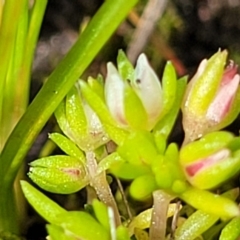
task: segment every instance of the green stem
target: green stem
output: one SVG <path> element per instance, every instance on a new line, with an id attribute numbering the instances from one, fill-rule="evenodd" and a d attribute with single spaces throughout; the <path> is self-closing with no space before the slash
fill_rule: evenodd
<path id="1" fill-rule="evenodd" d="M 95 190 L 99 199 L 105 204 L 112 209 L 114 216 L 115 226 L 117 226 L 117 227 L 121 224 L 120 215 L 117 206 L 116 202 L 112 194 L 111 190 L 107 181 L 105 171 L 100 172 L 102 173 L 97 173 L 97 162 L 95 158 L 95 153 L 93 152 L 87 152 L 86 155 L 87 163 L 87 167 L 89 172 L 90 178 L 90 184 Z"/>
<path id="2" fill-rule="evenodd" d="M 3 227 L 10 231 L 13 230 L 10 223 L 16 221 L 13 215 L 9 216 L 7 212 L 2 210 L 8 203 L 9 200 L 4 197 L 8 188 L 11 188 L 18 170 L 26 154 L 40 131 L 64 97 L 71 88 L 75 82 L 87 67 L 109 38 L 126 16 L 132 7 L 136 4 L 137 0 L 118 0 L 116 1 L 106 1 L 92 20 L 79 39 L 64 59 L 60 63 L 55 70 L 49 77 L 47 82 L 40 91 L 27 110 L 13 131 L 5 145 L 0 160 L 0 224 L 2 219 L 6 218 L 9 223 L 4 226 L 0 226 L 0 230 Z"/>

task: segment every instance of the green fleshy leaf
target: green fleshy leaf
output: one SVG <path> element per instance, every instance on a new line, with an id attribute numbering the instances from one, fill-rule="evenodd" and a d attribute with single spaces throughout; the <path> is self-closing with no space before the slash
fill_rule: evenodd
<path id="1" fill-rule="evenodd" d="M 127 85 L 127 86 L 124 93 L 125 94 L 124 99 L 124 108 L 125 116 L 129 125 L 134 129 L 141 130 L 143 130 L 147 129 L 148 116 L 141 101 L 135 92 L 131 87 Z"/>
<path id="2" fill-rule="evenodd" d="M 199 140 L 188 144 L 183 147 L 180 151 L 180 162 L 185 164 L 204 158 L 221 149 L 225 147 L 232 141 L 234 137 L 231 133 L 223 131 L 218 131 L 220 132 L 215 132 L 207 134 Z"/>
<path id="3" fill-rule="evenodd" d="M 130 188 L 130 195 L 134 198 L 138 200 L 145 200 L 150 197 L 151 197 L 152 192 L 158 188 L 157 184 L 156 184 L 154 176 L 151 174 L 147 175 L 144 175 L 137 178 L 131 183 Z"/>
<path id="4" fill-rule="evenodd" d="M 169 169 L 171 169 L 171 172 L 174 179 L 176 179 L 184 181 L 185 179 L 183 172 L 179 163 L 179 152 L 177 144 L 173 143 L 169 144 L 167 149 L 165 153 L 166 162 L 168 166 Z"/>
<path id="5" fill-rule="evenodd" d="M 52 156 L 39 159 L 34 161 L 30 163 L 30 171 L 28 174 L 30 178 L 42 188 L 46 190 L 51 192 L 58 193 L 67 194 L 75 192 L 86 186 L 88 182 L 88 178 L 87 177 L 85 168 L 82 162 L 78 159 L 73 157 L 67 156 L 63 156 Z"/>
<path id="6" fill-rule="evenodd" d="M 213 215 L 199 210 L 195 212 L 177 229 L 177 230 L 175 234 L 176 240 L 191 240 L 196 238 L 211 227 L 212 225 L 218 221 L 219 217 L 220 216 Z M 240 192 L 235 190 L 237 189 L 232 189 L 230 190 L 221 195 L 230 199 L 235 200 L 236 198 L 236 193 Z"/>
<path id="7" fill-rule="evenodd" d="M 181 180 L 178 179 L 176 180 L 172 183 L 171 190 L 174 192 L 172 193 L 178 194 L 178 195 L 182 193 L 187 189 L 189 184 L 184 180 L 185 181 Z"/>
<path id="8" fill-rule="evenodd" d="M 219 87 L 220 81 L 221 81 L 227 56 L 227 52 L 225 51 L 221 52 L 219 51 L 215 54 L 208 60 L 206 68 L 198 79 L 193 83 L 192 88 L 189 94 L 188 101 L 188 107 L 190 111 L 196 113 L 196 116 L 204 116 L 217 91 Z"/>
<path id="9" fill-rule="evenodd" d="M 85 157 L 83 153 L 73 142 L 63 135 L 58 133 L 51 133 L 50 135 L 49 133 L 49 138 L 61 148 L 64 152 L 70 156 L 74 157 L 79 159 L 80 161 L 85 162 Z"/>
<path id="10" fill-rule="evenodd" d="M 52 225 L 48 224 L 46 227 L 49 235 L 51 239 L 52 240 L 75 240 L 77 239 L 73 236 L 67 235 L 64 230 L 64 229 L 58 226 L 54 225 Z"/>
<path id="11" fill-rule="evenodd" d="M 240 137 L 234 137 L 234 139 L 228 144 L 227 148 L 231 150 L 233 152 L 234 152 L 240 149 Z"/>
<path id="12" fill-rule="evenodd" d="M 167 113 L 157 124 L 154 129 L 154 134 L 162 134 L 165 138 L 169 138 L 168 137 L 171 132 L 174 125 L 179 112 L 183 97 L 186 88 L 187 78 L 188 77 L 183 77 L 177 81 L 177 87 L 176 96 L 172 99 L 174 99 L 174 103 L 173 103 L 171 108 Z M 170 88 L 169 91 L 171 91 Z"/>
<path id="13" fill-rule="evenodd" d="M 117 240 L 131 240 L 131 239 L 128 233 L 128 229 L 125 227 L 121 225 L 117 228 L 116 234 L 117 236 Z"/>
<path id="14" fill-rule="evenodd" d="M 64 99 L 63 101 L 61 101 L 59 105 L 55 111 L 54 113 L 58 124 L 60 128 L 63 132 L 64 134 L 68 136 L 68 134 L 69 136 L 71 131 L 67 120 L 66 113 L 66 103 Z"/>
<path id="15" fill-rule="evenodd" d="M 99 239 L 104 240 L 110 240 L 110 236 L 108 231 L 95 220 L 92 216 L 85 212 L 78 212 L 74 211 L 72 212 L 67 212 L 62 214 L 58 216 L 61 222 L 60 226 L 71 235 L 75 236 L 75 238 L 93 240 Z"/>
<path id="16" fill-rule="evenodd" d="M 219 218 L 220 217 L 210 214 L 208 214 L 204 212 L 199 210 L 194 213 L 184 222 L 182 226 L 178 228 L 175 234 L 175 239 L 178 240 L 192 240 L 196 238 L 200 235 L 205 231 L 211 227 L 214 223 L 216 223 Z"/>
<path id="17" fill-rule="evenodd" d="M 112 174 L 122 179 L 129 180 L 131 180 L 143 175 L 145 175 L 151 173 L 151 169 L 148 166 L 144 165 L 136 165 L 125 162 L 126 163 L 122 163 L 111 166 L 111 167 L 109 170 Z"/>
<path id="18" fill-rule="evenodd" d="M 112 141 L 114 141 L 117 145 L 121 145 L 120 146 L 124 144 L 126 137 L 127 139 L 128 134 L 129 133 L 125 130 L 121 128 L 116 127 L 110 124 L 103 123 L 104 128 L 107 133 Z"/>
<path id="19" fill-rule="evenodd" d="M 168 146 L 164 156 L 159 154 L 157 157 L 156 156 L 152 164 L 152 170 L 155 176 L 156 181 L 159 187 L 159 188 L 166 189 L 171 189 L 174 182 L 178 181 L 180 180 L 184 182 L 185 178 L 181 169 L 179 165 L 178 159 L 179 159 L 178 149 L 177 144 L 173 143 Z"/>
<path id="20" fill-rule="evenodd" d="M 130 82 L 134 81 L 135 75 L 134 68 L 131 63 L 128 59 L 125 54 L 122 50 L 119 50 L 117 58 L 117 62 L 118 70 L 121 76 L 124 80 L 130 80 Z"/>
<path id="21" fill-rule="evenodd" d="M 97 173 L 100 173 L 109 169 L 115 166 L 125 162 L 117 152 L 113 152 L 113 153 L 108 155 L 103 159 L 99 162 L 98 167 Z"/>
<path id="22" fill-rule="evenodd" d="M 202 234 L 203 238 L 203 239 L 207 239 L 212 240 L 219 239 L 219 235 L 221 231 L 224 227 L 227 224 L 224 222 L 219 222 L 221 223 L 217 223 L 212 226 L 212 227 Z"/>
<path id="23" fill-rule="evenodd" d="M 175 100 L 177 87 L 177 81 L 176 72 L 174 68 L 174 67 L 170 61 L 168 61 L 165 66 L 165 67 L 162 79 L 163 95 L 163 109 L 161 114 L 161 118 L 162 117 L 167 114 L 172 107 Z"/>
<path id="24" fill-rule="evenodd" d="M 157 184 L 159 188 L 163 189 L 167 189 L 171 188 L 173 181 L 175 180 L 172 173 L 173 169 L 171 168 L 169 168 L 169 164 L 167 164 L 166 159 L 163 155 L 158 155 L 158 156 L 154 161 L 152 164 L 152 170 L 155 176 L 155 179 Z"/>
<path id="25" fill-rule="evenodd" d="M 235 217 L 237 218 L 232 219 L 223 229 L 219 238 L 219 240 L 235 240 L 239 238 L 240 236 L 240 217 Z"/>
<path id="26" fill-rule="evenodd" d="M 123 159 L 135 165 L 150 164 L 154 159 L 157 155 L 157 151 L 152 134 L 148 132 L 138 131 L 139 132 L 134 132 L 128 136 L 123 145 L 118 147 L 117 151 Z"/>
<path id="27" fill-rule="evenodd" d="M 22 180 L 20 183 L 25 197 L 32 206 L 44 219 L 53 224 L 58 224 L 61 220 L 57 217 L 61 214 L 67 213 L 67 211 L 51 200 L 35 188 L 25 181 Z"/>
<path id="28" fill-rule="evenodd" d="M 179 158 L 179 154 L 178 147 L 176 143 L 173 143 L 169 144 L 166 150 L 165 155 L 169 160 L 170 161 L 176 163 L 177 163 Z"/>
<path id="29" fill-rule="evenodd" d="M 233 201 L 225 197 L 203 190 L 197 189 L 198 188 L 189 187 L 186 191 L 179 195 L 180 198 L 192 206 L 207 213 L 220 217 L 232 218 L 233 217 L 238 216 L 240 215 L 240 211 L 236 203 Z"/>
<path id="30" fill-rule="evenodd" d="M 96 218 L 103 227 L 108 231 L 110 231 L 110 226 L 109 222 L 108 211 L 106 205 L 105 205 L 101 202 L 95 199 L 94 199 L 92 203 L 93 208 L 94 210 L 94 214 Z"/>
<path id="31" fill-rule="evenodd" d="M 83 94 L 84 98 L 90 106 L 97 114 L 102 123 L 106 123 L 111 125 L 116 126 L 116 124 L 105 104 L 102 100 L 98 95 L 98 94 L 93 91 L 88 85 L 86 82 L 80 80 L 79 82 L 81 89 L 81 93 Z"/>
<path id="32" fill-rule="evenodd" d="M 83 105 L 83 101 L 81 98 L 81 96 L 78 89 L 75 87 L 71 89 L 66 98 L 66 116 L 71 129 L 74 133 L 75 137 L 76 136 L 86 135 L 87 133 L 88 125 L 87 118 L 84 111 Z"/>
<path id="33" fill-rule="evenodd" d="M 165 150 L 166 150 L 166 146 L 167 144 L 166 139 L 160 132 L 156 132 L 154 135 L 155 144 L 157 148 L 158 152 L 158 153 L 163 154 L 164 154 Z"/>
<path id="34" fill-rule="evenodd" d="M 95 79 L 91 77 L 89 77 L 87 81 L 89 86 L 90 86 L 93 91 L 102 99 L 103 102 L 104 100 L 104 86 L 103 81 L 104 81 L 102 76 L 100 75 L 98 75 L 97 79 Z"/>

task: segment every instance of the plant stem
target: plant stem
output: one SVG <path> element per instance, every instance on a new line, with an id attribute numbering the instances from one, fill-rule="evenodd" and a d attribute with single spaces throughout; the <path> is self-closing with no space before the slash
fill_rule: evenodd
<path id="1" fill-rule="evenodd" d="M 153 207 L 152 216 L 150 230 L 150 240 L 165 240 L 165 236 L 167 219 L 167 215 L 169 204 L 172 198 L 172 196 L 168 194 L 161 190 L 156 190 L 158 191 L 154 191 L 153 196 L 153 202 L 154 200 Z"/>
<path id="2" fill-rule="evenodd" d="M 87 152 L 86 155 L 87 163 L 87 167 L 89 172 L 90 178 L 90 184 L 95 190 L 98 196 L 98 197 L 103 203 L 112 208 L 114 214 L 115 224 L 118 227 L 121 223 L 119 212 L 117 206 L 117 205 L 113 196 L 111 190 L 107 181 L 105 171 L 100 172 L 102 173 L 97 173 L 97 163 L 96 161 L 94 152 Z"/>

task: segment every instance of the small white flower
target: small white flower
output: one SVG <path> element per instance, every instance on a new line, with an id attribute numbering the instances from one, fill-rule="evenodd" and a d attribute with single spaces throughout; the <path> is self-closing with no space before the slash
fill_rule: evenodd
<path id="1" fill-rule="evenodd" d="M 135 70 L 135 80 L 122 79 L 122 78 L 112 63 L 108 63 L 107 68 L 107 74 L 105 86 L 105 97 L 106 103 L 112 115 L 117 122 L 122 126 L 128 127 L 128 121 L 126 118 L 124 110 L 124 106 L 125 88 L 128 83 L 132 88 L 141 101 L 146 112 L 148 116 L 147 130 L 151 130 L 157 122 L 161 112 L 162 108 L 162 88 L 159 80 L 157 76 L 149 64 L 145 55 L 141 54 L 137 60 L 137 64 Z"/>

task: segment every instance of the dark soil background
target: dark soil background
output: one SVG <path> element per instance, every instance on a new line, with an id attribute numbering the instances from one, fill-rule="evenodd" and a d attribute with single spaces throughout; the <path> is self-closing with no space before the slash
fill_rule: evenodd
<path id="1" fill-rule="evenodd" d="M 154 31 L 155 39 L 159 39 L 160 49 L 151 40 L 142 51 L 147 54 L 156 71 L 160 75 L 164 65 L 165 61 L 174 57 L 177 67 L 180 76 L 186 73 L 193 74 L 202 59 L 210 56 L 220 48 L 230 50 L 230 58 L 240 63 L 240 0 L 173 0 L 168 2 L 165 12 L 156 27 L 157 31 Z M 33 69 L 33 75 L 30 100 L 31 101 L 38 91 L 48 75 L 49 75 L 60 60 L 74 43 L 78 35 L 80 25 L 94 14 L 101 5 L 103 1 L 93 0 L 49 0 L 38 43 Z M 109 41 L 83 76 L 85 78 L 90 75 L 95 76 L 100 72 L 105 74 L 105 64 L 109 61 L 115 61 L 118 49 L 122 49 L 126 50 L 132 34 L 135 28 L 128 19 L 119 28 L 119 29 Z M 47 234 L 45 230 L 45 222 L 29 207 L 28 219 L 25 224 L 26 230 L 26 238 L 29 240 L 37 240 L 44 239 Z M 57 195 L 46 193 L 50 197 L 69 210 L 76 209 L 82 209 L 86 200 L 86 192 L 83 190 L 78 193 L 67 196 Z M 28 162 L 38 158 L 41 149 L 47 139 L 47 133 L 53 132 L 56 125 L 54 118 L 52 118 L 39 136 L 27 157 Z M 180 121 L 171 137 L 175 141 L 181 141 L 182 137 L 181 125 Z M 237 120 L 228 129 L 236 133 L 239 131 L 239 121 Z M 136 12 L 140 15 L 147 1 L 141 1 L 136 8 Z M 57 148 L 54 153 L 60 153 Z"/>

